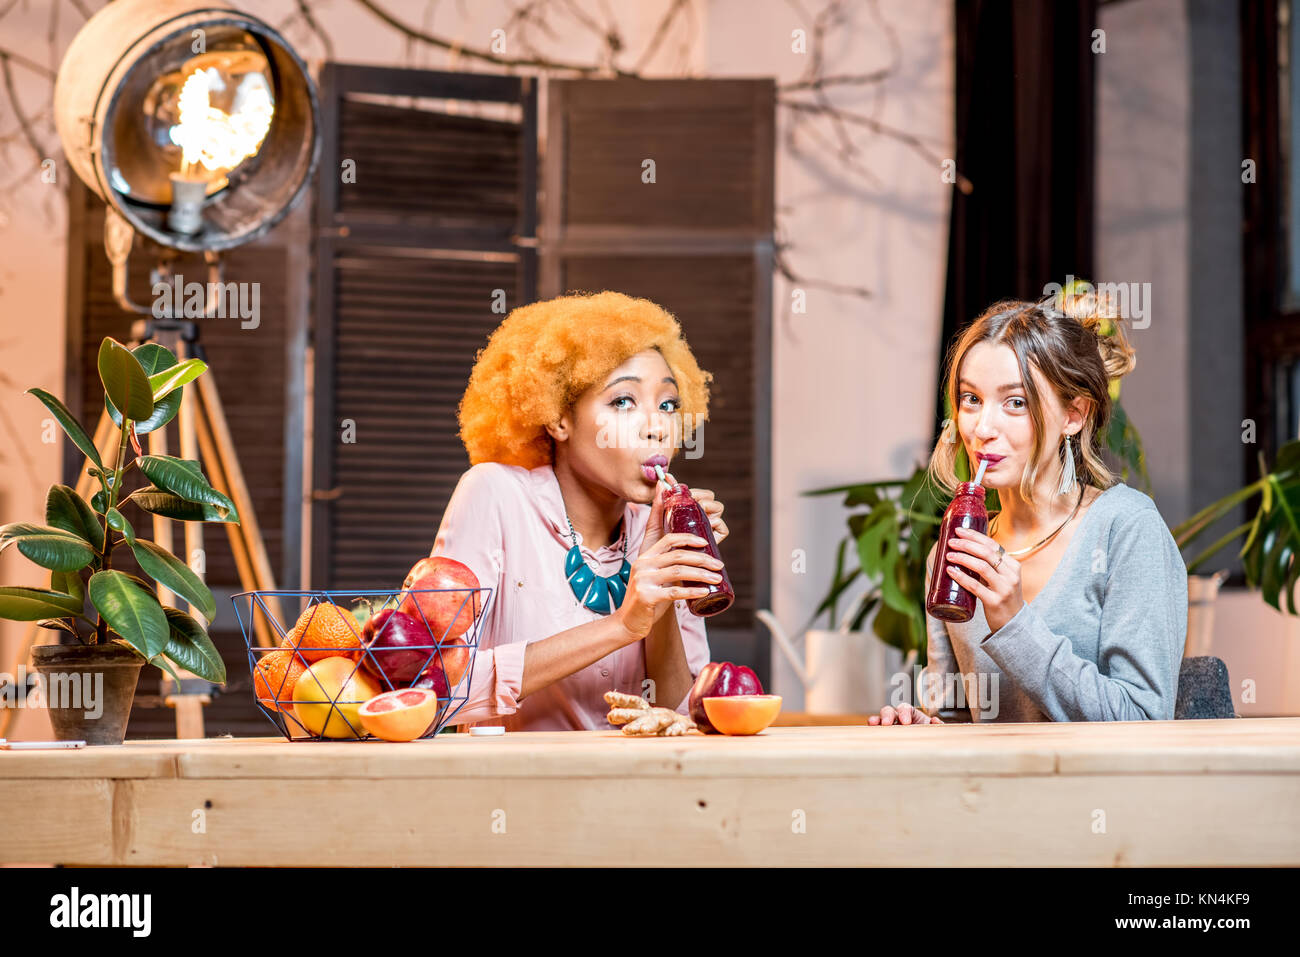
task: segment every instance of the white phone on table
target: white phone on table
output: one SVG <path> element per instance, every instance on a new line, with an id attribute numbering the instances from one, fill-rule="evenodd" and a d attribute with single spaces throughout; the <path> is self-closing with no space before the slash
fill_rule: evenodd
<path id="1" fill-rule="evenodd" d="M 19 750 L 52 749 L 69 749 L 82 748 L 86 746 L 86 742 L 82 740 L 56 741 L 20 741 L 8 742 L 4 739 L 0 739 L 0 749 Z"/>

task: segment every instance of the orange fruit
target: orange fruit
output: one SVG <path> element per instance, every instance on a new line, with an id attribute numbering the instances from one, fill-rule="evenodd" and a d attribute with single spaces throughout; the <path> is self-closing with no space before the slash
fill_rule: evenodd
<path id="1" fill-rule="evenodd" d="M 380 693 L 380 687 L 360 669 L 356 661 L 347 657 L 335 656 L 321 659 L 308 667 L 294 686 L 293 711 L 299 722 L 313 734 L 333 738 L 361 738 L 364 732 L 358 711 L 363 704 Z"/>
<path id="2" fill-rule="evenodd" d="M 253 675 L 256 695 L 259 702 L 273 710 L 287 712 L 291 706 L 294 687 L 306 668 L 306 664 L 299 655 L 293 655 L 291 651 L 283 648 L 263 655 L 255 664 Z"/>
<path id="3" fill-rule="evenodd" d="M 427 689 L 408 688 L 396 690 L 377 695 L 366 702 L 359 708 L 359 715 L 363 725 L 368 732 L 386 741 L 412 741 L 427 732 L 436 719 L 438 700 L 434 693 Z"/>
<path id="4" fill-rule="evenodd" d="M 360 625 L 350 611 L 330 603 L 315 603 L 306 608 L 282 643 L 280 647 L 297 649 L 304 660 L 309 663 L 336 656 L 359 658 L 362 646 Z"/>
<path id="5" fill-rule="evenodd" d="M 759 733 L 768 727 L 780 712 L 782 696 L 763 694 L 704 697 L 703 704 L 709 722 L 720 732 L 727 735 L 751 735 Z"/>

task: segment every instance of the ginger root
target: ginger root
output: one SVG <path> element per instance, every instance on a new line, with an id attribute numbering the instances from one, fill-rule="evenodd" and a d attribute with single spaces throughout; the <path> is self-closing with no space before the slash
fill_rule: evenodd
<path id="1" fill-rule="evenodd" d="M 609 706 L 614 709 L 635 710 L 649 710 L 651 706 L 645 699 L 635 695 L 627 694 L 611 690 L 604 694 L 604 698 Z"/>
<path id="2" fill-rule="evenodd" d="M 604 696 L 611 709 L 606 718 L 612 725 L 621 726 L 624 734 L 650 736 L 678 736 L 693 732 L 701 734 L 691 717 L 663 707 L 653 707 L 640 697 L 609 690 Z"/>

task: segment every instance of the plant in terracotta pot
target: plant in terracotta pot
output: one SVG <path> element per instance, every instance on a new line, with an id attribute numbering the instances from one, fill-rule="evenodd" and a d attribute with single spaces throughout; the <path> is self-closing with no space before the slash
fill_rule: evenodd
<path id="1" fill-rule="evenodd" d="M 41 401 L 88 460 L 87 469 L 99 486 L 88 502 L 69 486 L 53 485 L 47 493 L 44 524 L 18 522 L 0 526 L 0 552 L 12 546 L 32 562 L 50 571 L 50 588 L 0 587 L 0 618 L 30 622 L 71 634 L 76 642 L 32 647 L 33 664 L 40 674 L 54 732 L 60 740 L 83 739 L 89 744 L 121 744 L 141 666 L 149 662 L 177 678 L 174 664 L 217 684 L 225 681 L 225 667 L 203 624 L 178 608 L 161 605 L 153 581 L 189 602 L 209 621 L 215 616 L 214 597 L 198 575 L 162 546 L 138 536 L 121 510 L 130 501 L 148 513 L 180 521 L 239 522 L 231 500 L 210 486 L 197 461 L 142 453 L 137 437 L 165 426 L 180 410 L 183 387 L 207 369 L 197 358 L 180 362 L 162 345 L 147 342 L 133 350 L 106 336 L 97 355 L 106 408 L 121 432 L 115 460 L 107 466 L 85 429 L 58 398 L 39 388 L 27 391 Z M 127 550 L 152 582 L 113 566 L 117 550 Z M 127 492 L 134 479 L 144 483 Z"/>

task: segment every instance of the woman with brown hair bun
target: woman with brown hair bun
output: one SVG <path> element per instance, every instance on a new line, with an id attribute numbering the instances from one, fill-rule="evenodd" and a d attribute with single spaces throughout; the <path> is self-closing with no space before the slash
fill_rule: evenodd
<path id="1" fill-rule="evenodd" d="M 926 592 L 940 560 L 954 581 L 977 598 L 974 617 L 958 624 L 928 616 L 928 663 L 919 679 L 922 709 L 886 706 L 871 724 L 928 723 L 943 708 L 968 709 L 973 721 L 1080 721 L 1172 719 L 1187 625 L 1187 571 L 1176 543 L 1150 497 L 1116 480 L 1102 461 L 1100 439 L 1111 414 L 1111 383 L 1135 367 L 1135 353 L 1125 337 L 1122 318 L 1107 299 L 1090 290 L 1035 302 L 1002 301 L 985 310 L 955 341 L 946 364 L 946 389 L 954 414 L 929 461 L 930 478 L 949 493 L 956 491 L 956 443 L 960 440 L 973 467 L 987 459 L 982 485 L 997 490 L 1001 510 L 990 517 L 988 535 L 968 528 L 957 531 L 945 556 L 929 553 Z"/>
<path id="2" fill-rule="evenodd" d="M 499 724 L 510 730 L 575 730 L 607 728 L 605 691 L 648 697 L 651 703 L 685 713 L 688 691 L 709 657 L 704 621 L 689 610 L 687 601 L 710 593 L 700 582 L 718 583 L 720 564 L 697 547 L 705 539 L 684 533 L 663 534 L 663 493 L 654 465 L 668 472 L 673 455 L 707 417 L 710 375 L 699 368 L 675 318 L 655 303 L 613 292 L 571 295 L 518 307 L 505 318 L 478 355 L 459 409 L 460 434 L 472 462 L 453 492 L 431 552 L 464 562 L 494 594 L 484 613 L 467 699 L 451 720 L 454 724 Z M 728 535 L 720 504 L 709 490 L 692 488 L 719 543 Z"/>

